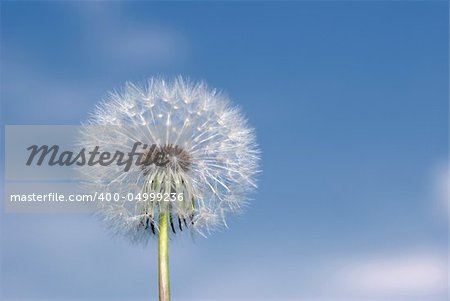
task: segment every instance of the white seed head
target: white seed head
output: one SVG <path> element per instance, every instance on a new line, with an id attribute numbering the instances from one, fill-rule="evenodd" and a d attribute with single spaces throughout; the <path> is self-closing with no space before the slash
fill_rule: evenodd
<path id="1" fill-rule="evenodd" d="M 208 88 L 205 83 L 193 84 L 178 76 L 173 82 L 152 78 L 142 87 L 127 82 L 122 92 L 113 92 L 97 106 L 91 117 L 80 132 L 79 144 L 88 150 L 98 146 L 103 150 L 120 151 L 127 154 L 136 141 L 150 146 L 141 159 L 162 164 L 137 165 L 133 164 L 128 171 L 124 171 L 124 167 L 114 164 L 103 166 L 97 165 L 80 167 L 79 172 L 89 191 L 115 193 L 126 198 L 107 202 L 100 202 L 99 214 L 108 222 L 113 232 L 128 236 L 132 241 L 146 243 L 153 234 L 158 231 L 156 221 L 160 212 L 169 212 L 173 232 L 188 228 L 204 235 L 215 229 L 220 225 L 226 225 L 225 219 L 227 214 L 238 212 L 246 204 L 250 192 L 256 188 L 255 177 L 257 173 L 260 154 L 256 142 L 254 130 L 248 126 L 247 122 L 238 108 L 231 106 L 227 98 L 216 91 Z M 130 197 L 146 193 L 183 195 L 179 200 L 167 202 L 161 201 L 129 202 Z"/>

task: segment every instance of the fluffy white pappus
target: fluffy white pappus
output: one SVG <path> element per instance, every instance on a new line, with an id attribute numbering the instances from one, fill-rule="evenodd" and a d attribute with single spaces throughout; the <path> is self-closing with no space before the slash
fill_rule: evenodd
<path id="1" fill-rule="evenodd" d="M 85 166 L 78 169 L 87 189 L 92 192 L 113 194 L 112 201 L 100 201 L 99 215 L 107 221 L 113 232 L 129 237 L 133 242 L 146 243 L 157 230 L 159 212 L 169 212 L 172 233 L 187 229 L 206 235 L 221 225 L 226 225 L 225 219 L 227 214 L 239 212 L 248 201 L 250 193 L 256 188 L 256 176 L 258 172 L 260 156 L 254 131 L 237 107 L 231 105 L 227 98 L 202 82 L 194 84 L 178 76 L 173 82 L 153 77 L 142 87 L 128 82 L 122 91 L 114 91 L 98 105 L 88 121 L 82 128 L 78 142 L 83 148 L 92 149 L 98 146 L 100 151 L 129 153 L 134 143 L 139 142 L 153 147 L 143 151 L 142 159 L 153 164 L 131 165 L 129 171 L 124 171 L 124 166 L 116 164 Z M 160 201 L 156 196 L 169 195 L 169 201 Z M 141 196 L 148 196 L 145 202 Z M 121 196 L 114 200 L 114 195 Z"/>

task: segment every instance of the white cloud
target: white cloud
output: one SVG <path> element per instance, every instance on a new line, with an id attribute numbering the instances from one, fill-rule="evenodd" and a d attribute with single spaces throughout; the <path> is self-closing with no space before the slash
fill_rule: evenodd
<path id="1" fill-rule="evenodd" d="M 432 297 L 445 295 L 448 279 L 447 273 L 448 267 L 448 263 L 446 257 L 436 252 L 424 251 L 411 253 L 382 254 L 350 259 L 335 265 L 335 271 L 332 275 L 331 279 L 335 287 L 340 291 L 348 295 L 364 297 L 376 297 L 385 299 L 405 297 Z"/>
<path id="2" fill-rule="evenodd" d="M 64 79 L 58 78 L 46 72 L 41 72 L 35 64 L 29 62 L 27 63 L 17 60 L 5 62 L 3 69 L 3 73 L 7 75 L 3 80 L 3 86 L 2 97 L 4 100 L 4 107 L 5 113 L 8 113 L 8 123 L 13 124 L 19 122 L 24 124 L 38 122 L 45 125 L 48 121 L 64 123 L 73 121 L 73 117 L 86 116 L 86 108 L 83 104 L 87 105 L 91 101 L 100 95 L 93 85 L 82 81 L 72 82 Z M 92 107 L 91 103 L 88 107 Z"/>
<path id="3" fill-rule="evenodd" d="M 83 5 L 76 5 L 76 10 L 83 21 L 83 25 L 82 30 L 85 37 L 85 43 L 83 43 L 87 54 L 92 53 L 98 59 L 100 58 L 106 62 L 114 62 L 115 67 L 126 65 L 137 65 L 149 66 L 173 64 L 186 60 L 188 45 L 187 38 L 175 29 L 161 24 L 156 21 L 148 22 L 143 22 L 123 14 L 118 5 L 103 5 L 100 3 L 83 3 Z"/>
<path id="4" fill-rule="evenodd" d="M 38 52 L 34 53 L 13 44 L 8 45 L 9 59 L 3 63 L 2 97 L 5 101 L 5 112 L 10 116 L 8 122 L 35 123 L 44 123 L 48 120 L 61 123 L 74 122 L 87 117 L 87 112 L 92 109 L 93 104 L 106 94 L 107 90 L 115 87 L 117 79 L 141 80 L 145 78 L 133 78 L 133 76 L 151 75 L 160 67 L 172 67 L 183 63 L 187 56 L 187 38 L 174 29 L 154 21 L 144 22 L 130 19 L 129 15 L 125 15 L 114 5 L 104 5 L 97 3 L 85 3 L 81 4 L 67 4 L 67 14 L 77 14 L 79 18 L 79 34 L 74 38 L 72 51 L 71 44 L 59 46 L 60 51 L 67 51 L 86 61 L 81 70 L 76 70 L 73 75 L 69 69 L 61 70 L 41 59 Z"/>
<path id="5" fill-rule="evenodd" d="M 433 169 L 432 174 L 432 183 L 433 199 L 437 200 L 437 206 L 435 206 L 437 210 L 441 215 L 448 216 L 449 211 L 449 203 L 450 181 L 450 174 L 449 167 L 447 162 L 443 162 Z"/>

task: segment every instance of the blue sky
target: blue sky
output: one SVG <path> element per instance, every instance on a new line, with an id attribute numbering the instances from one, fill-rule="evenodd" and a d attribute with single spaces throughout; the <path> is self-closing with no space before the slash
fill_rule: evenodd
<path id="1" fill-rule="evenodd" d="M 152 75 L 173 76 L 183 74 L 222 90 L 241 107 L 256 130 L 263 157 L 259 189 L 246 213 L 230 220 L 229 228 L 206 239 L 199 237 L 193 243 L 189 237 L 174 240 L 171 247 L 173 300 L 446 300 L 448 253 L 447 201 L 448 177 L 448 3 L 444 1 L 335 2 L 125 2 L 1 2 L 1 102 L 2 124 L 80 124 L 109 89 L 120 88 L 125 81 L 141 81 Z M 156 298 L 156 250 L 154 244 L 145 249 L 129 245 L 125 240 L 110 237 L 102 225 L 89 215 L 3 214 L 1 218 L 1 296 L 3 300 L 98 300 L 102 299 L 147 300 Z"/>

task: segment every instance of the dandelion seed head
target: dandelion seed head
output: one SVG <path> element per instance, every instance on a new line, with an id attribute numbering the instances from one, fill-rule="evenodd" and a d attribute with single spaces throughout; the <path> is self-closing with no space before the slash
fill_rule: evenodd
<path id="1" fill-rule="evenodd" d="M 86 187 L 89 191 L 117 193 L 122 196 L 146 193 L 182 193 L 183 199 L 172 202 L 131 202 L 124 200 L 100 203 L 99 214 L 108 224 L 114 233 L 128 236 L 132 241 L 146 243 L 157 229 L 157 219 L 160 212 L 169 212 L 172 229 L 189 229 L 206 236 L 221 225 L 226 225 L 227 214 L 239 212 L 247 202 L 250 194 L 256 187 L 256 178 L 260 156 L 254 132 L 250 127 L 239 109 L 231 105 L 228 99 L 216 90 L 208 88 L 204 82 L 195 84 L 179 77 L 172 81 L 151 77 L 143 87 L 128 82 L 122 91 L 111 92 L 107 98 L 98 105 L 80 133 L 79 143 L 88 150 L 96 146 L 106 149 L 128 153 L 133 143 L 138 142 L 151 146 L 143 153 L 142 160 L 154 164 L 133 166 L 125 173 L 122 165 L 112 164 L 105 166 L 83 166 L 79 170 Z"/>

